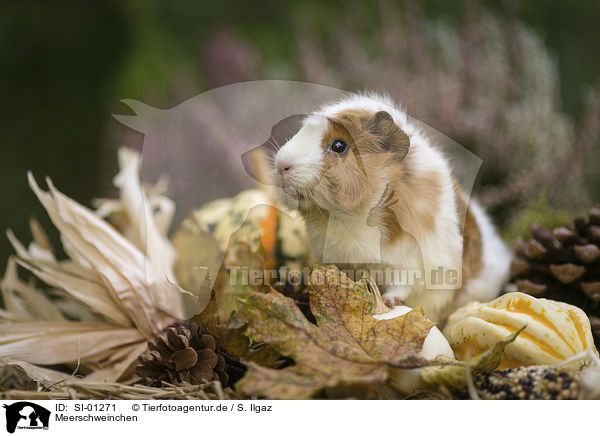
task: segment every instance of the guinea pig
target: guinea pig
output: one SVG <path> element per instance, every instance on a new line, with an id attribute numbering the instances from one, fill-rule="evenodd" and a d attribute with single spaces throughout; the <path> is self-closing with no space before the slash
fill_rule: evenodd
<path id="1" fill-rule="evenodd" d="M 276 152 L 274 159 L 276 177 L 286 197 L 295 199 L 299 210 L 305 221 L 311 253 L 319 262 L 336 264 L 342 268 L 365 268 L 385 279 L 377 280 L 387 304 L 391 306 L 403 304 L 413 307 L 422 307 L 426 316 L 441 323 L 454 309 L 471 301 L 489 301 L 497 296 L 509 275 L 510 254 L 483 210 L 473 200 L 469 201 L 453 175 L 449 160 L 391 100 L 373 94 L 353 95 L 326 105 L 305 117 L 299 131 Z"/>

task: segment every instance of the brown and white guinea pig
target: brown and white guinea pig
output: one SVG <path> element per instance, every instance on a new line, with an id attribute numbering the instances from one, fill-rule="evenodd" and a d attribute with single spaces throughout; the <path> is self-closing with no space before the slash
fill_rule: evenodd
<path id="1" fill-rule="evenodd" d="M 391 100 L 375 95 L 352 95 L 344 99 L 324 106 L 304 119 L 301 129 L 279 149 L 275 156 L 276 176 L 286 194 L 298 201 L 298 208 L 305 220 L 312 255 L 321 262 L 361 268 L 367 265 L 370 270 L 379 273 L 386 270 L 384 282 L 377 280 L 389 305 L 406 304 L 413 307 L 422 307 L 429 319 L 442 322 L 452 310 L 470 301 L 488 301 L 497 296 L 508 277 L 510 255 L 484 211 L 466 197 L 453 176 L 448 160 Z"/>

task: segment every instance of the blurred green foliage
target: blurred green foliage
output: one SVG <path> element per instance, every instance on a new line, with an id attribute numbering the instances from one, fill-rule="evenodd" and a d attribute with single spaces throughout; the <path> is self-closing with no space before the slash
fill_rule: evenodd
<path id="1" fill-rule="evenodd" d="M 545 228 L 551 229 L 569 224 L 572 217 L 568 211 L 561 209 L 552 207 L 548 204 L 545 192 L 541 192 L 537 202 L 522 210 L 514 217 L 510 225 L 502 231 L 502 236 L 505 241 L 511 245 L 520 237 L 526 240 L 531 239 L 530 228 L 533 223 L 539 224 Z"/>
<path id="2" fill-rule="evenodd" d="M 0 229 L 11 227 L 23 241 L 28 241 L 27 218 L 33 214 L 46 223 L 45 215 L 26 185 L 26 171 L 31 169 L 39 179 L 48 174 L 62 191 L 85 204 L 92 198 L 104 194 L 105 180 L 114 174 L 99 162 L 116 158 L 103 156 L 104 145 L 112 140 L 108 132 L 118 126 L 109 114 L 124 111 L 117 100 L 124 98 L 139 99 L 158 107 L 168 107 L 220 83 L 208 80 L 203 62 L 207 41 L 216 30 L 225 27 L 257 49 L 263 61 L 270 66 L 267 78 L 260 69 L 249 73 L 249 79 L 273 78 L 294 80 L 298 78 L 298 44 L 291 30 L 298 21 L 306 20 L 315 34 L 337 25 L 336 19 L 341 8 L 351 8 L 359 4 L 340 0 L 331 2 L 264 0 L 258 3 L 238 0 L 223 0 L 216 2 L 139 0 L 84 2 L 58 1 L 1 2 L 0 11 L 0 91 L 3 101 L 0 111 L 0 143 L 3 151 L 0 163 L 0 183 L 4 187 L 0 209 Z M 582 111 L 588 89 L 600 79 L 600 62 L 597 45 L 600 40 L 600 2 L 593 0 L 564 2 L 560 0 L 484 1 L 501 15 L 512 8 L 521 20 L 535 27 L 559 61 L 562 105 L 575 117 Z M 460 25 L 463 2 L 428 0 L 422 2 L 425 14 Z M 361 29 L 348 28 L 346 32 L 367 32 L 378 24 L 378 10 L 368 6 Z M 5 238 L 0 237 L 0 265 L 11 251 Z M 599 186 L 596 192 L 600 194 L 600 177 L 596 171 L 590 171 L 589 178 Z"/>

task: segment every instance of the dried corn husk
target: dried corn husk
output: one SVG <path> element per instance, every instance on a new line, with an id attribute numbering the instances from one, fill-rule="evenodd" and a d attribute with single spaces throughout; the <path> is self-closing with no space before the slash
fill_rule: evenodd
<path id="1" fill-rule="evenodd" d="M 162 186 L 151 189 L 149 199 L 139 180 L 139 154 L 128 150 L 120 150 L 121 171 L 114 180 L 120 191 L 120 199 L 100 202 L 100 210 L 95 213 L 59 192 L 48 178 L 49 192 L 42 190 L 31 174 L 27 175 L 30 185 L 59 231 L 63 247 L 68 256 L 67 260 L 57 260 L 45 234 L 37 223 L 32 223 L 33 242 L 26 248 L 9 230 L 8 236 L 16 251 L 16 257 L 11 257 L 0 287 L 5 306 L 0 312 L 0 365 L 17 365 L 41 380 L 69 379 L 72 374 L 46 369 L 43 365 L 66 365 L 89 381 L 109 381 L 126 380 L 132 376 L 137 356 L 146 349 L 146 342 L 168 325 L 185 316 L 181 295 L 186 292 L 175 283 L 172 271 L 174 252 L 166 236 L 173 212 L 172 202 L 162 195 Z M 18 275 L 18 266 L 29 271 L 51 289 L 40 291 L 30 282 L 23 282 Z M 119 214 L 122 233 L 100 216 Z"/>

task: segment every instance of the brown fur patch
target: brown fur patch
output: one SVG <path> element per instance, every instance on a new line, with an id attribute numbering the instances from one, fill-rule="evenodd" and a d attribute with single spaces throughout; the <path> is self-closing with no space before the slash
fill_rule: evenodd
<path id="1" fill-rule="evenodd" d="M 380 111 L 374 114 L 368 111 L 360 110 L 347 110 L 327 119 L 332 126 L 331 133 L 341 133 L 343 138 L 349 139 L 362 153 L 380 153 L 382 150 L 394 152 L 398 161 L 402 160 L 408 151 L 410 144 L 410 140 L 407 134 L 397 126 L 390 114 L 384 111 Z M 336 136 L 326 135 L 322 145 L 325 150 Z"/>
<path id="2" fill-rule="evenodd" d="M 399 200 L 396 196 L 396 192 L 391 189 L 388 183 L 379 201 L 369 212 L 367 220 L 367 224 L 371 226 L 379 226 L 380 232 L 384 242 L 391 242 L 393 238 L 399 237 L 403 232 L 393 207 Z"/>
<path id="3" fill-rule="evenodd" d="M 320 194 L 334 207 L 339 207 L 347 211 L 359 211 L 364 204 L 371 202 L 372 196 L 379 185 L 380 175 L 388 166 L 400 163 L 408 151 L 410 142 L 408 137 L 393 121 L 392 117 L 386 112 L 373 113 L 360 110 L 348 110 L 329 118 L 329 129 L 325 132 L 321 146 L 325 155 Z M 329 149 L 335 139 L 341 139 L 348 145 L 348 151 L 343 154 L 338 154 Z"/>
<path id="4" fill-rule="evenodd" d="M 355 136 L 344 126 L 336 122 L 329 121 L 330 126 L 323 138 L 322 145 L 324 152 L 324 163 L 321 182 L 319 189 L 321 195 L 326 198 L 332 208 L 340 208 L 350 211 L 360 206 L 368 196 L 369 190 L 369 182 L 363 158 L 363 154 L 356 143 Z M 347 144 L 348 150 L 343 154 L 338 154 L 327 150 L 335 139 L 341 139 Z"/>
<path id="5" fill-rule="evenodd" d="M 482 238 L 480 230 L 475 218 L 468 204 L 462 189 L 456 180 L 454 180 L 454 187 L 457 206 L 457 211 L 459 220 L 464 217 L 464 221 L 460 222 L 460 231 L 463 236 L 463 243 L 462 266 L 463 275 L 462 279 L 464 283 L 470 279 L 478 276 L 483 267 L 482 259 L 483 255 Z"/>
<path id="6" fill-rule="evenodd" d="M 392 206 L 392 208 L 398 225 L 390 225 L 390 221 L 386 219 L 386 230 L 390 243 L 402 236 L 405 231 L 418 239 L 423 233 L 432 231 L 435 227 L 435 218 L 439 212 L 439 205 L 442 187 L 439 175 L 435 171 L 422 174 L 417 174 L 410 170 L 411 166 L 407 161 L 407 168 L 403 169 L 401 176 L 394 179 L 389 186 L 393 189 L 395 197 L 400 200 Z"/>
<path id="7" fill-rule="evenodd" d="M 410 139 L 393 121 L 392 117 L 386 112 L 373 113 L 361 110 L 348 110 L 329 118 L 329 128 L 325 134 L 321 145 L 325 155 L 324 169 L 322 175 L 323 194 L 331 203 L 339 205 L 346 210 L 356 209 L 365 204 L 372 204 L 373 196 L 381 186 L 382 181 L 387 181 L 388 185 L 380 200 L 372 210 L 362 210 L 369 213 L 370 220 L 380 227 L 385 242 L 392 243 L 407 232 L 415 236 L 434 230 L 442 188 L 439 174 L 432 172 L 424 174 L 414 171 L 409 151 Z M 339 138 L 347 143 L 349 150 L 343 155 L 335 154 L 329 148 L 334 140 Z"/>
<path id="8" fill-rule="evenodd" d="M 418 239 L 419 235 L 434 231 L 435 225 L 435 218 L 440 211 L 441 180 L 438 174 L 434 172 L 430 172 L 423 174 L 415 175 L 410 171 L 405 171 L 397 167 L 395 171 L 403 171 L 389 183 L 380 200 L 370 213 L 370 216 L 378 216 L 382 235 L 387 243 L 391 243 L 408 233 Z"/>

